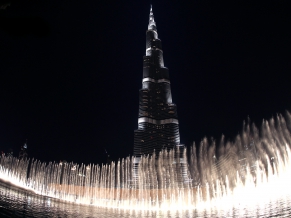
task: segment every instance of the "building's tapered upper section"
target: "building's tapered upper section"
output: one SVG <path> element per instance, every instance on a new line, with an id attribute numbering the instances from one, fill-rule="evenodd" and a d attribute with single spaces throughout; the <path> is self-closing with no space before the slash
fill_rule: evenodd
<path id="1" fill-rule="evenodd" d="M 150 11 L 149 22 L 148 29 L 156 30 L 156 24 L 154 20 L 154 14 L 153 16 L 152 5 Z"/>
<path id="2" fill-rule="evenodd" d="M 151 154 L 154 150 L 159 151 L 163 148 L 172 148 L 180 143 L 179 129 L 177 116 L 176 105 L 172 103 L 172 99 L 168 69 L 164 66 L 163 53 L 161 41 L 158 37 L 157 30 L 152 8 L 150 10 L 148 30 L 146 32 L 146 54 L 143 58 L 143 75 L 142 88 L 140 92 L 138 128 L 135 132 L 134 155 L 138 156 L 142 154 Z"/>

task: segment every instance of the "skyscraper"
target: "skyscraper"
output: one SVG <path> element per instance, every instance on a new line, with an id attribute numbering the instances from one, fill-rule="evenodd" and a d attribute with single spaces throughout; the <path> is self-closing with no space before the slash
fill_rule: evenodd
<path id="1" fill-rule="evenodd" d="M 146 32 L 146 54 L 143 58 L 143 72 L 142 89 L 139 90 L 139 104 L 138 125 L 138 129 L 134 131 L 134 150 L 133 155 L 138 157 L 145 154 L 152 154 L 155 149 L 157 153 L 163 149 L 171 149 L 180 144 L 179 126 L 177 114 L 176 106 L 172 101 L 170 82 L 168 69 L 164 66 L 163 53 L 161 41 L 158 37 L 157 29 L 152 9 L 150 9 L 148 30 Z"/>

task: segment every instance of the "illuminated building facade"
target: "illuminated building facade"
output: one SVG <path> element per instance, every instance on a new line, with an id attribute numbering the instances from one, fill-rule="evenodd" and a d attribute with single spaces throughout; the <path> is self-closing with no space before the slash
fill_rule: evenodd
<path id="1" fill-rule="evenodd" d="M 169 73 L 168 69 L 164 67 L 163 52 L 160 39 L 159 39 L 152 9 L 150 10 L 148 30 L 146 32 L 146 54 L 143 58 L 143 72 L 142 89 L 139 90 L 139 104 L 138 125 L 138 129 L 134 131 L 134 150 L 133 155 L 137 157 L 148 154 L 152 154 L 155 149 L 156 153 L 157 153 L 163 149 L 172 149 L 176 146 L 180 145 L 179 125 L 177 115 L 176 105 L 172 101 Z"/>

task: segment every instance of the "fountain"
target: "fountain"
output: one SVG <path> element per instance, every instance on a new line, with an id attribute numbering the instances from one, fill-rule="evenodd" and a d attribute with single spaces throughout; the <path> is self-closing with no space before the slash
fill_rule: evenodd
<path id="1" fill-rule="evenodd" d="M 234 142 L 225 142 L 223 136 L 218 147 L 214 141 L 209 142 L 205 137 L 198 146 L 193 145 L 188 151 L 177 148 L 169 151 L 165 150 L 160 152 L 159 156 L 142 156 L 137 167 L 135 157 L 129 157 L 104 165 L 88 165 L 72 163 L 58 163 L 54 162 L 46 163 L 32 159 L 20 159 L 4 156 L 0 157 L 0 179 L 22 188 L 33 192 L 40 196 L 46 196 L 63 201 L 95 206 L 102 208 L 132 211 L 147 211 L 151 213 L 168 212 L 174 213 L 183 211 L 188 213 L 206 211 L 224 216 L 254 216 L 278 214 L 289 214 L 284 208 L 290 208 L 291 160 L 291 128 L 290 124 L 291 116 L 288 112 L 285 117 L 278 115 L 268 121 L 263 121 L 260 131 L 253 123 L 244 123 L 242 133 L 236 136 Z"/>

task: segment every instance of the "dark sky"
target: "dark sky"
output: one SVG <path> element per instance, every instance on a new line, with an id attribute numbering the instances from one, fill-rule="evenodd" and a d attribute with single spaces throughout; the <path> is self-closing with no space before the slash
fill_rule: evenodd
<path id="1" fill-rule="evenodd" d="M 52 0 L 48 1 L 32 0 L 14 1 L 0 1 L 0 150 L 7 151 L 11 147 L 17 154 L 21 145 L 28 139 L 28 155 L 44 161 L 56 161 L 63 160 L 87 163 L 101 163 L 105 161 L 104 148 L 116 159 L 132 154 L 133 146 L 133 132 L 137 127 L 138 105 L 138 91 L 141 87 L 142 75 L 142 58 L 145 53 L 145 33 L 147 29 L 150 1 L 98 1 Z M 205 136 L 219 140 L 222 133 L 231 140 L 241 129 L 243 121 L 248 117 L 259 126 L 263 120 L 291 109 L 290 95 L 291 91 L 290 75 L 291 71 L 290 21 L 287 1 L 209 1 L 205 0 L 184 2 L 165 0 L 153 1 L 153 10 L 157 24 L 158 33 L 163 45 L 165 66 L 169 68 L 173 98 L 173 102 L 177 104 L 180 127 L 181 143 L 189 146 L 194 140 L 197 144 Z"/>

